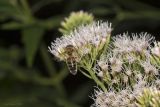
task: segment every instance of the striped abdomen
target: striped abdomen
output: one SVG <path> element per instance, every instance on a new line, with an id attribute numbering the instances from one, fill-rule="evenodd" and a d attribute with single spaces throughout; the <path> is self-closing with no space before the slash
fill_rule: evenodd
<path id="1" fill-rule="evenodd" d="M 78 74 L 77 73 L 77 63 L 75 59 L 75 57 L 71 57 L 67 58 L 66 62 L 69 70 L 71 74 L 72 73 L 74 75 Z"/>

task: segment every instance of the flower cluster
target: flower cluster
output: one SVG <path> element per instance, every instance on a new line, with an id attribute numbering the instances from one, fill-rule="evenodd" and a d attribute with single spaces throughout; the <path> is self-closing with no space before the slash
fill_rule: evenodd
<path id="1" fill-rule="evenodd" d="M 153 41 L 155 39 L 148 34 L 146 33 L 136 34 L 132 34 L 130 37 L 129 35 L 124 33 L 123 35 L 119 35 L 113 38 L 113 41 L 111 45 L 109 50 L 101 56 L 94 68 L 94 69 L 96 73 L 106 84 L 107 91 L 106 92 L 101 90 L 97 91 L 96 89 L 95 93 L 94 102 L 95 100 L 94 106 L 97 107 L 133 107 L 137 106 L 135 102 L 136 102 L 137 97 L 135 96 L 139 96 L 142 93 L 144 89 L 149 88 L 156 88 L 157 90 L 160 88 L 159 75 L 159 69 L 152 58 L 152 53 L 154 49 L 157 45 L 155 47 L 151 48 L 151 44 Z"/>
<path id="2" fill-rule="evenodd" d="M 150 44 L 153 42 L 154 38 L 154 36 L 153 38 L 150 34 L 146 33 L 143 33 L 143 32 L 139 34 L 132 34 L 131 37 L 126 33 L 121 34 L 123 35 L 119 35 L 113 38 L 113 41 L 114 51 L 118 53 L 124 53 L 122 54 L 132 53 L 130 52 L 135 53 L 142 53 L 146 51 L 149 46 L 150 48 Z"/>
<path id="3" fill-rule="evenodd" d="M 87 25 L 83 25 L 79 27 L 72 32 L 68 35 L 65 35 L 60 38 L 57 38 L 52 44 L 50 48 L 49 46 L 49 51 L 59 59 L 65 61 L 67 57 L 69 57 L 67 53 L 66 52 L 66 48 L 69 44 L 70 45 L 74 47 L 76 52 L 74 52 L 78 54 L 75 56 L 79 58 L 78 59 L 89 53 L 91 53 L 91 49 L 92 51 L 93 47 L 96 48 L 100 46 L 103 46 L 107 39 L 108 38 L 110 37 L 111 29 L 112 31 L 111 24 L 112 23 L 97 21 L 99 22 L 94 22 L 91 24 Z"/>
<path id="4" fill-rule="evenodd" d="M 139 75 L 143 75 L 142 76 L 149 79 L 150 78 L 155 79 L 157 75 L 159 75 L 158 69 L 152 62 L 150 58 L 150 48 L 151 40 L 153 40 L 153 37 L 149 37 L 151 36 L 146 34 L 148 33 L 141 33 L 139 39 L 137 35 L 138 34 L 134 34 L 130 37 L 127 35 L 123 34 L 123 36 L 118 36 L 113 38 L 112 48 L 110 49 L 110 53 L 108 52 L 104 55 L 97 61 L 97 65 L 95 67 L 98 77 L 99 76 L 108 84 L 117 83 L 118 85 L 123 84 L 125 83 L 130 84 L 129 81 L 133 83 L 132 84 L 139 78 Z"/>
<path id="5" fill-rule="evenodd" d="M 134 107 L 141 104 L 137 102 L 144 98 L 142 95 L 145 89 L 151 89 L 153 92 L 155 88 L 159 93 L 160 85 L 160 71 L 159 73 L 160 65 L 160 43 L 154 41 L 154 37 L 147 33 L 134 34 L 130 35 L 127 33 L 123 33 L 122 35 L 118 35 L 114 37 L 110 41 L 111 30 L 112 32 L 111 23 L 99 21 L 87 25 L 83 25 L 78 27 L 69 34 L 55 40 L 49 48 L 49 51 L 60 60 L 65 61 L 70 60 L 74 58 L 74 62 L 78 63 L 79 69 L 84 75 L 94 80 L 101 89 L 95 90 L 95 94 L 93 98 L 95 102 L 92 106 L 101 107 Z M 155 97 L 151 103 L 157 104 L 154 102 L 160 99 L 159 97 Z M 76 68 L 73 63 L 70 62 L 69 67 Z M 152 47 L 152 43 L 154 43 L 154 47 Z M 155 92 L 153 96 L 156 94 Z"/>
<path id="6" fill-rule="evenodd" d="M 91 106 L 94 107 L 138 107 L 136 106 L 141 107 L 145 105 L 149 105 L 147 107 L 154 105 L 153 104 L 158 106 L 154 106 L 157 107 L 160 105 L 159 100 L 160 102 L 160 91 L 153 85 L 150 86 L 144 83 L 137 83 L 134 87 L 133 89 L 132 89 L 128 87 L 124 89 L 120 89 L 119 91 L 115 91 L 114 89 L 111 89 L 107 92 L 105 92 L 99 89 L 97 90 L 95 90 L 95 95 L 91 98 L 93 99 L 95 103 Z"/>

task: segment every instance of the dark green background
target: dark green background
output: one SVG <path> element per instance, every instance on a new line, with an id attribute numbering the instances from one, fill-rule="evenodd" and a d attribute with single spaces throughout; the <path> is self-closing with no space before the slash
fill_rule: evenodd
<path id="1" fill-rule="evenodd" d="M 79 73 L 75 76 L 71 75 L 67 69 L 65 63 L 56 61 L 54 57 L 49 53 L 47 48 L 54 39 L 63 35 L 57 30 L 60 26 L 60 22 L 72 12 L 82 10 L 91 13 L 95 16 L 95 20 L 100 20 L 112 22 L 113 28 L 112 36 L 121 33 L 125 32 L 132 33 L 147 32 L 155 36 L 157 40 L 160 38 L 160 4 L 158 0 L 89 0 L 0 0 L 0 107 L 87 107 L 93 103 L 93 100 L 88 97 L 95 93 L 93 91 L 95 84 L 84 76 Z"/>

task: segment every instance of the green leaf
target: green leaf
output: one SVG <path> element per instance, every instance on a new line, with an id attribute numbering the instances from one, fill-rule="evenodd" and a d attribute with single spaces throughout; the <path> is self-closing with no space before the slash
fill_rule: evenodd
<path id="1" fill-rule="evenodd" d="M 25 47 L 26 59 L 28 67 L 31 67 L 33 63 L 34 58 L 38 48 L 40 42 L 44 33 L 44 29 L 40 27 L 34 26 L 27 28 L 22 30 L 22 37 L 23 35 L 22 39 Z"/>
<path id="2" fill-rule="evenodd" d="M 13 30 L 19 29 L 27 26 L 27 25 L 16 22 L 12 21 L 13 22 L 4 23 L 1 27 L 2 29 Z"/>
<path id="3" fill-rule="evenodd" d="M 9 0 L 11 1 L 7 0 L 0 0 L 0 12 L 3 12 L 0 14 L 4 15 L 3 14 L 7 15 L 6 14 L 15 16 L 15 15 L 19 14 L 20 10 L 18 10 L 19 8 L 17 6 L 17 1 L 15 0 Z"/>

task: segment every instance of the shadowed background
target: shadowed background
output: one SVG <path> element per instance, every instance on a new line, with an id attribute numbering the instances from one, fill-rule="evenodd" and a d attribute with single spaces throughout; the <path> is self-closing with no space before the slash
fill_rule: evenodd
<path id="1" fill-rule="evenodd" d="M 71 12 L 76 11 L 82 10 L 93 14 L 96 20 L 100 20 L 112 22 L 113 28 L 112 36 L 125 32 L 132 33 L 147 32 L 155 36 L 158 41 L 160 38 L 160 3 L 156 0 L 87 0 L 0 0 L 0 107 L 86 107 L 90 106 L 94 102 L 88 96 L 92 96 L 94 87 L 92 86 L 97 86 L 93 82 L 84 76 L 80 72 L 76 76 L 70 75 L 65 63 L 56 61 L 54 57 L 49 53 L 47 47 L 51 45 L 51 41 L 56 40 L 54 39 L 63 35 L 57 30 L 60 26 L 61 21 L 63 21 L 65 17 L 68 17 Z"/>

